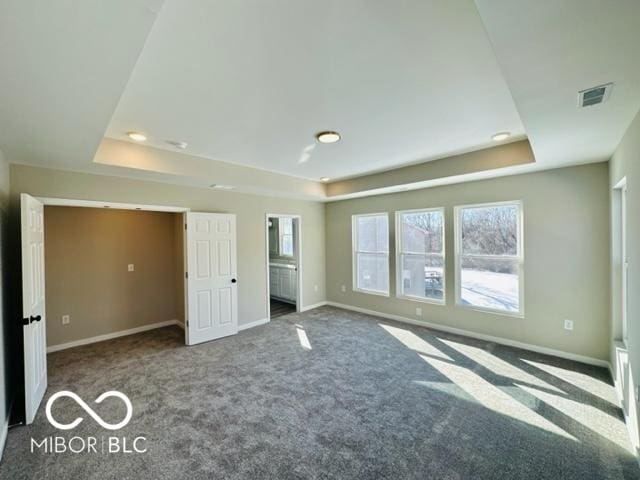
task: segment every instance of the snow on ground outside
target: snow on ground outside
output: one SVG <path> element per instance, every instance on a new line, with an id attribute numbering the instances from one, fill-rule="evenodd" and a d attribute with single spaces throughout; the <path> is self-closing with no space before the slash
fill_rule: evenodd
<path id="1" fill-rule="evenodd" d="M 517 312 L 519 299 L 518 290 L 518 276 L 513 274 L 497 273 L 486 271 L 467 269 L 462 269 L 462 276 L 461 295 L 463 304 L 488 308 Z"/>

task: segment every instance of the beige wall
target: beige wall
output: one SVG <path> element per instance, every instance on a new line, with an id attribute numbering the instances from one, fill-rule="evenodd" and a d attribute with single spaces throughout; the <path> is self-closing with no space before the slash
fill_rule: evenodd
<path id="1" fill-rule="evenodd" d="M 9 323 L 9 308 L 7 295 L 9 286 L 7 279 L 8 275 L 8 220 L 9 174 L 9 167 L 0 150 L 0 444 L 2 444 L 6 432 L 4 431 L 10 412 L 12 397 L 10 372 L 8 367 L 11 363 L 12 351 L 9 339 L 13 338 L 13 332 Z"/>
<path id="2" fill-rule="evenodd" d="M 302 274 L 303 284 L 302 307 L 325 301 L 325 207 L 322 203 L 238 193 L 105 176 L 77 173 L 17 165 L 11 165 L 11 182 L 12 204 L 17 205 L 19 193 L 24 192 L 36 196 L 178 206 L 189 208 L 193 211 L 229 213 L 237 214 L 239 309 L 239 325 L 267 318 L 266 277 L 266 213 L 302 215 Z"/>
<path id="3" fill-rule="evenodd" d="M 625 177 L 627 181 L 627 237 L 628 285 L 627 311 L 628 317 L 628 334 L 627 343 L 630 368 L 630 381 L 626 380 L 625 403 L 630 402 L 628 414 L 636 442 L 638 442 L 637 433 L 640 426 L 638 415 L 639 405 L 634 401 L 636 389 L 640 382 L 640 238 L 640 112 L 633 121 L 615 152 L 610 163 L 610 178 L 609 185 L 612 198 L 612 243 L 611 257 L 612 275 L 611 334 L 613 342 L 622 338 L 620 298 L 621 280 L 620 237 L 617 229 L 619 217 L 618 202 L 613 188 Z M 615 348 L 611 348 L 612 357 L 611 362 L 616 375 Z"/>
<path id="4" fill-rule="evenodd" d="M 328 300 L 367 309 L 434 323 L 604 360 L 608 359 L 609 276 L 609 205 L 607 164 L 601 163 L 420 190 L 328 203 L 326 211 L 327 285 Z M 517 318 L 454 307 L 454 260 L 453 207 L 457 205 L 522 199 L 524 209 L 525 295 L 525 318 Z M 394 211 L 424 207 L 446 207 L 446 307 L 395 298 Z M 391 242 L 391 298 L 352 292 L 351 214 L 389 211 Z M 573 319 L 575 327 L 572 333 L 563 329 L 563 319 Z M 416 317 L 415 307 L 422 307 L 422 317 Z M 341 284 L 347 287 L 346 294 L 340 291 Z"/>
<path id="5" fill-rule="evenodd" d="M 175 214 L 143 211 L 46 206 L 45 211 L 45 263 L 46 285 L 47 345 L 52 346 L 100 335 L 117 332 L 150 324 L 177 319 L 176 255 L 175 250 Z M 62 325 L 62 315 L 70 315 L 71 323 Z M 134 272 L 127 271 L 128 264 L 134 264 Z"/>

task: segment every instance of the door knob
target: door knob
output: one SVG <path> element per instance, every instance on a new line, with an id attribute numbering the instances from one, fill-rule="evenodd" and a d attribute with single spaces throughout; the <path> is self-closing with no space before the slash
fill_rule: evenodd
<path id="1" fill-rule="evenodd" d="M 32 316 L 23 319 L 23 324 L 25 325 L 29 325 L 30 323 L 37 322 L 41 320 L 41 315 L 36 315 L 38 316 Z"/>
<path id="2" fill-rule="evenodd" d="M 231 283 L 236 283 L 237 281 L 237 279 L 233 278 L 231 279 Z"/>

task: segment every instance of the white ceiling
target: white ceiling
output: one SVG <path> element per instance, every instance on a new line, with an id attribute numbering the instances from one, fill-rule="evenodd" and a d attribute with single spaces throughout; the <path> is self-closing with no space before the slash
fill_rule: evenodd
<path id="1" fill-rule="evenodd" d="M 89 165 L 104 134 L 107 125 L 127 82 L 150 29 L 163 0 L 94 0 L 72 1 L 2 0 L 0 4 L 0 147 L 9 161 L 42 165 L 68 166 Z"/>
<path id="2" fill-rule="evenodd" d="M 524 130 L 473 1 L 404 0 L 401 7 L 396 2 L 327 0 L 320 5 L 314 0 L 189 1 L 167 0 L 152 30 L 106 133 L 109 137 L 126 140 L 125 132 L 135 129 L 147 133 L 150 146 L 173 150 L 166 140 L 188 141 L 190 154 L 251 166 L 311 179 L 344 177 L 441 157 L 491 145 L 490 135 L 506 129 L 522 139 Z M 344 138 L 336 145 L 317 145 L 313 134 L 325 129 L 339 131 Z"/>
<path id="3" fill-rule="evenodd" d="M 219 181 L 222 161 L 315 180 L 321 177 L 344 178 L 488 147 L 491 134 L 505 129 L 530 140 L 537 162 L 493 171 L 481 178 L 608 159 L 640 106 L 640 0 L 565 0 L 559 1 L 433 0 L 364 0 L 315 2 L 311 0 L 248 0 L 241 2 L 217 0 L 93 0 L 54 2 L 31 0 L 2 0 L 0 8 L 0 145 L 8 161 L 204 186 Z M 139 150 L 118 159 L 106 154 L 104 136 L 123 141 L 128 130 L 141 130 L 150 137 L 146 145 L 173 151 L 173 156 L 137 164 Z M 582 109 L 577 106 L 577 91 L 611 81 L 615 83 L 610 100 L 603 105 Z M 313 134 L 326 128 L 341 131 L 344 140 L 334 145 L 316 145 Z M 188 159 L 165 142 L 169 139 L 189 142 Z M 315 192 L 317 185 L 289 182 L 297 188 Z M 253 191 L 258 191 L 264 176 L 255 171 Z M 229 170 L 228 178 L 243 178 L 239 171 Z"/>
<path id="4" fill-rule="evenodd" d="M 493 0 L 476 0 L 481 17 L 494 46 L 497 57 L 520 114 L 540 168 L 608 160 L 640 107 L 640 0 L 603 1 L 599 0 L 545 0 L 541 1 L 515 0 L 497 2 Z M 578 91 L 600 85 L 614 81 L 612 93 L 607 103 L 586 108 L 578 108 Z"/>

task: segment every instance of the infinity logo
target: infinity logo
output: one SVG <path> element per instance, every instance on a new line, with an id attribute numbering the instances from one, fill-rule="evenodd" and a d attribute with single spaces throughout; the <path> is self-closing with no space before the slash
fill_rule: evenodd
<path id="1" fill-rule="evenodd" d="M 46 415 L 50 423 L 55 427 L 61 430 L 69 430 L 74 428 L 82 422 L 83 418 L 79 417 L 69 424 L 61 424 L 54 419 L 51 413 L 51 408 L 54 402 L 61 397 L 67 397 L 71 398 L 77 403 L 99 424 L 104 428 L 110 430 L 117 430 L 127 425 L 132 417 L 132 405 L 128 397 L 122 393 L 117 391 L 108 391 L 100 395 L 95 401 L 95 403 L 100 403 L 107 398 L 112 397 L 120 398 L 126 404 L 127 412 L 125 418 L 120 422 L 114 425 L 106 422 L 75 393 L 68 391 L 60 391 L 51 396 L 47 402 L 46 407 Z"/>

